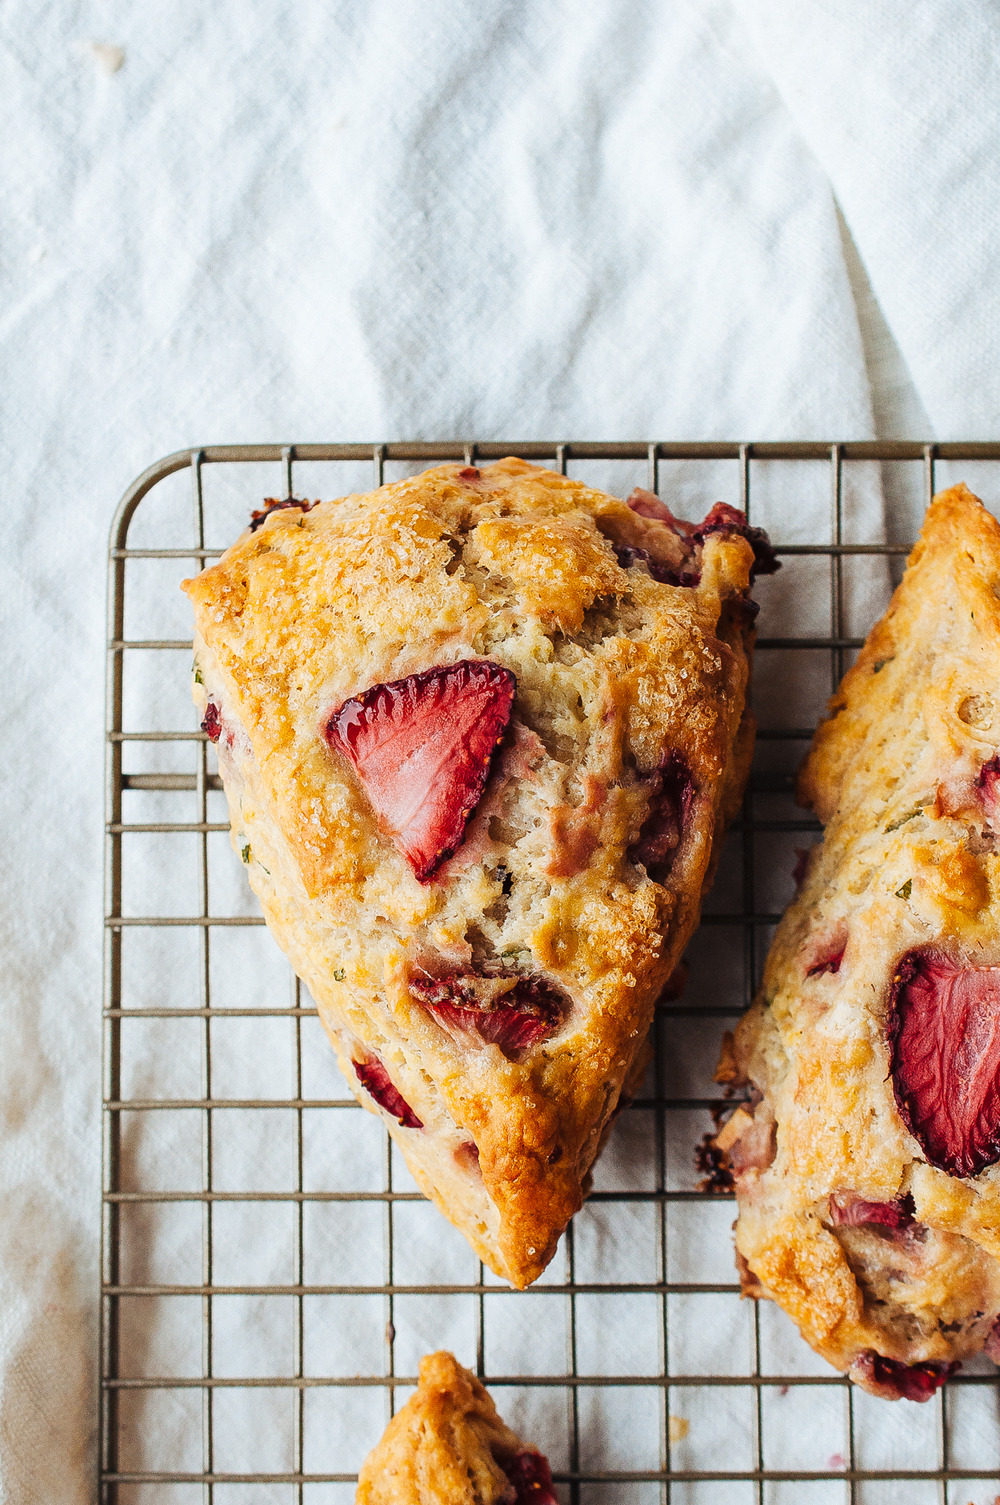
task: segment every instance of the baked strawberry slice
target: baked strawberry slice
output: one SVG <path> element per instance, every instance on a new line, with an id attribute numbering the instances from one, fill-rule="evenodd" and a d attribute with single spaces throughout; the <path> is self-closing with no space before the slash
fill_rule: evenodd
<path id="1" fill-rule="evenodd" d="M 494 755 L 509 723 L 517 685 L 514 673 L 490 661 L 472 659 L 431 669 L 394 682 L 378 684 L 345 702 L 328 717 L 324 733 L 330 746 L 350 761 L 381 825 L 407 859 L 419 881 L 425 884 L 461 844 L 469 815 L 482 797 Z"/>
<path id="2" fill-rule="evenodd" d="M 688 764 L 680 753 L 673 751 L 666 755 L 650 781 L 650 798 L 648 810 L 637 840 L 629 849 L 628 856 L 631 861 L 644 865 L 650 877 L 657 881 L 666 877 L 681 842 L 695 792 L 694 784 Z"/>
<path id="3" fill-rule="evenodd" d="M 638 515 L 662 523 L 677 537 L 686 542 L 690 541 L 694 534 L 696 525 L 675 516 L 667 505 L 659 496 L 641 487 L 636 487 L 626 499 L 627 506 Z"/>
<path id="4" fill-rule="evenodd" d="M 751 570 L 751 579 L 758 575 L 775 573 L 781 566 L 766 531 L 748 524 L 745 513 L 722 502 L 715 504 L 703 521 L 693 531 L 691 536 L 696 543 L 703 543 L 706 538 L 715 533 L 736 534 L 745 538 L 751 545 L 754 556 L 754 563 Z"/>
<path id="5" fill-rule="evenodd" d="M 315 504 L 289 495 L 284 498 L 266 498 L 264 508 L 253 510 L 251 514 L 250 531 L 254 532 L 261 527 L 268 517 L 274 512 L 288 509 L 296 509 L 304 513 L 310 511 Z"/>
<path id="6" fill-rule="evenodd" d="M 206 706 L 204 718 L 201 723 L 201 729 L 207 736 L 212 743 L 218 743 L 222 732 L 222 725 L 220 711 L 216 702 L 209 700 Z"/>
<path id="7" fill-rule="evenodd" d="M 827 974 L 836 975 L 839 971 L 846 949 L 846 942 L 835 942 L 830 948 L 823 951 L 806 969 L 806 976 L 810 978 Z"/>
<path id="8" fill-rule="evenodd" d="M 701 575 L 700 571 L 690 571 L 674 568 L 652 558 L 648 551 L 639 547 L 625 544 L 613 543 L 612 546 L 617 559 L 622 568 L 627 569 L 640 565 L 645 566 L 651 577 L 659 582 L 686 587 L 695 587 L 700 583 Z"/>
<path id="9" fill-rule="evenodd" d="M 750 543 L 754 557 L 751 576 L 775 573 L 781 566 L 765 530 L 749 525 L 744 512 L 724 503 L 715 503 L 700 524 L 692 524 L 675 516 L 667 505 L 656 495 L 641 488 L 636 488 L 626 500 L 629 508 L 640 516 L 662 523 L 680 542 L 692 560 L 700 557 L 694 552 L 711 534 L 740 535 Z"/>
<path id="10" fill-rule="evenodd" d="M 478 1034 L 484 1041 L 498 1045 L 505 1053 L 514 1055 L 552 1035 L 561 1025 L 565 1012 L 564 1001 L 548 983 L 541 979 L 498 969 L 490 973 L 463 972 L 441 977 L 410 977 L 409 986 L 410 993 L 440 1020 L 454 1028 Z"/>
<path id="11" fill-rule="evenodd" d="M 988 811 L 992 812 L 1000 801 L 1000 755 L 996 755 L 983 764 L 977 779 L 976 785 L 981 801 Z"/>
<path id="12" fill-rule="evenodd" d="M 354 1071 L 362 1085 L 372 1098 L 404 1127 L 422 1129 L 424 1125 L 393 1084 L 383 1063 L 376 1056 L 370 1056 L 364 1061 L 352 1060 Z"/>
<path id="13" fill-rule="evenodd" d="M 829 1220 L 832 1226 L 847 1227 L 874 1225 L 887 1229 L 892 1233 L 919 1228 L 914 1218 L 915 1206 L 912 1195 L 908 1194 L 889 1202 L 872 1202 L 850 1191 L 840 1191 L 832 1194 L 829 1199 Z"/>
<path id="14" fill-rule="evenodd" d="M 509 1505 L 559 1505 L 554 1491 L 550 1467 L 546 1458 L 541 1454 L 532 1450 L 525 1450 L 501 1464 L 515 1493 Z"/>
<path id="15" fill-rule="evenodd" d="M 904 1124 L 920 1145 L 929 1163 L 957 1177 L 972 1177 L 1000 1159 L 1000 967 L 965 967 L 941 952 L 930 948 L 908 952 L 899 963 L 893 982 L 888 1017 L 891 1070 L 895 1099 Z"/>
<path id="16" fill-rule="evenodd" d="M 960 1366 L 958 1362 L 945 1363 L 925 1362 L 909 1365 L 897 1360 L 884 1357 L 873 1350 L 864 1350 L 851 1366 L 852 1377 L 862 1378 L 869 1390 L 887 1399 L 906 1399 L 920 1403 L 926 1402 Z"/>

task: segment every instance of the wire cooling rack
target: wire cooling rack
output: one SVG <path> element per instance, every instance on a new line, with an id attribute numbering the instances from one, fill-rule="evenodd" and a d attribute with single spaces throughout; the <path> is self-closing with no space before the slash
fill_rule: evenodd
<path id="1" fill-rule="evenodd" d="M 791 894 L 795 850 L 817 839 L 818 825 L 791 804 L 791 778 L 823 704 L 886 598 L 935 487 L 965 478 L 990 504 L 1000 496 L 1000 444 L 535 443 L 221 446 L 172 455 L 149 468 L 125 494 L 112 528 L 109 585 L 104 1165 L 102 1244 L 100 1495 L 105 1502 L 351 1501 L 358 1464 L 412 1388 L 421 1353 L 450 1345 L 487 1380 L 504 1415 L 551 1456 L 561 1499 L 576 1505 L 764 1505 L 764 1501 L 987 1504 L 1000 1492 L 998 1396 L 993 1366 L 973 1363 L 926 1406 L 889 1405 L 858 1392 L 813 1356 L 776 1307 L 740 1300 L 731 1254 L 732 1199 L 701 1189 L 693 1155 L 720 1095 L 710 1080 L 719 1040 L 752 993 L 773 925 Z M 335 1069 L 311 1003 L 269 938 L 232 852 L 213 750 L 199 730 L 188 693 L 190 635 L 178 581 L 221 553 L 265 495 L 338 496 L 447 460 L 484 461 L 515 452 L 624 495 L 638 483 L 660 492 L 680 514 L 700 518 L 715 499 L 736 503 L 772 532 L 784 569 L 757 587 L 763 605 L 754 680 L 760 735 L 752 780 L 691 951 L 687 993 L 657 1011 L 655 1064 L 637 1101 L 621 1116 L 597 1170 L 594 1191 L 541 1282 L 523 1294 L 508 1293 L 416 1191 L 382 1126 L 359 1109 Z"/>

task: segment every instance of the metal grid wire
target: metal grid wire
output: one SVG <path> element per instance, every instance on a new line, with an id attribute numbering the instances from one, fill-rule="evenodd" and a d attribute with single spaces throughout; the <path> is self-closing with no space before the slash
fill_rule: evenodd
<path id="1" fill-rule="evenodd" d="M 612 1502 L 937 1501 L 959 1505 L 1000 1491 L 1000 1468 L 992 1443 L 979 1453 L 954 1437 L 995 1437 L 997 1392 L 992 1368 L 973 1365 L 924 1408 L 873 1402 L 812 1356 L 771 1304 L 739 1301 L 728 1236 L 732 1199 L 700 1190 L 691 1155 L 719 1095 L 709 1079 L 719 1037 L 752 993 L 777 912 L 792 892 L 787 872 L 795 842 L 815 840 L 818 826 L 791 805 L 791 778 L 817 713 L 886 597 L 921 509 L 940 481 L 975 477 L 1000 460 L 1000 444 L 535 443 L 224 446 L 176 454 L 151 467 L 126 493 L 112 527 L 109 586 L 105 1043 L 99 1490 L 103 1501 L 351 1500 L 358 1462 L 415 1383 L 415 1357 L 439 1343 L 408 1316 L 418 1298 L 464 1314 L 469 1354 L 506 1415 L 551 1455 L 561 1499 L 582 1505 Z M 220 998 L 220 966 L 267 970 L 254 904 L 220 900 L 219 878 L 237 872 L 212 751 L 187 702 L 189 638 L 176 582 L 219 554 L 264 494 L 341 495 L 444 460 L 485 461 L 515 452 L 622 493 L 639 483 L 702 512 L 721 494 L 772 528 L 784 566 L 771 607 L 766 580 L 755 676 L 760 730 L 755 771 L 694 947 L 687 995 L 658 1009 L 655 1065 L 639 1099 L 619 1121 L 587 1202 L 542 1282 L 514 1297 L 475 1260 L 468 1280 L 413 1279 L 402 1222 L 423 1205 L 387 1135 L 341 1088 L 316 1089 L 316 1009 L 287 968 L 263 1007 Z M 292 1061 L 288 1090 L 241 1096 L 223 1051 L 234 1020 L 289 1030 Z M 230 1300 L 281 1301 L 292 1322 L 276 1352 L 241 1374 L 219 1364 L 221 1312 Z M 220 1171 L 236 1124 L 263 1116 L 291 1125 L 285 1178 L 267 1189 Z M 311 1218 L 325 1210 L 362 1219 L 373 1248 L 338 1279 L 317 1280 L 310 1257 Z M 317 1363 L 309 1329 L 318 1298 L 333 1302 L 326 1335 L 336 1349 L 339 1317 L 364 1300 L 377 1356 Z M 825 541 L 786 541 L 790 474 L 828 490 L 829 531 Z M 354 1174 L 356 1149 L 343 1148 L 337 1188 L 309 1170 L 316 1136 L 339 1149 L 354 1112 L 368 1146 L 381 1143 L 380 1171 Z M 855 484 L 913 502 L 903 537 L 879 543 L 878 506 L 869 509 L 869 539 L 852 526 Z M 243 1431 L 283 1433 L 278 1452 L 235 1457 L 226 1441 L 241 1403 Z M 266 1236 L 285 1246 L 285 1279 L 257 1283 L 251 1252 Z M 613 1255 L 629 1278 L 611 1281 L 593 1262 L 594 1232 L 610 1240 L 627 1219 L 628 1241 Z M 784 693 L 804 660 L 818 666 L 818 692 L 804 714 Z M 200 1083 L 184 1086 L 175 1072 L 175 1029 L 183 1028 L 199 1062 Z M 557 1332 L 539 1359 L 510 1346 L 508 1328 Z M 152 865 L 164 874 L 167 912 L 152 912 L 140 875 Z M 646 1421 L 647 1451 L 621 1448 L 626 1412 Z M 315 1437 L 331 1427 L 356 1444 L 331 1460 Z M 175 901 L 168 880 L 179 843 L 190 856 Z M 142 635 L 171 616 L 181 635 Z M 817 1434 L 819 1451 L 804 1457 L 800 1438 Z M 808 636 L 767 634 L 807 623 Z M 235 1239 L 228 1217 L 250 1216 Z M 277 1409 L 253 1412 L 260 1391 Z M 766 492 L 785 496 L 768 511 Z"/>

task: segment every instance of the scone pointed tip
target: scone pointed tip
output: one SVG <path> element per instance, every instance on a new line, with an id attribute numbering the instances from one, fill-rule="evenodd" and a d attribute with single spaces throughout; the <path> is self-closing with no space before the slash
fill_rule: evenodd
<path id="1" fill-rule="evenodd" d="M 420 1362 L 418 1388 L 390 1423 L 381 1440 L 364 1461 L 358 1479 L 357 1505 L 424 1505 L 443 1505 L 474 1500 L 482 1505 L 558 1505 L 548 1459 L 535 1447 L 525 1442 L 503 1422 L 485 1385 L 445 1350 L 427 1355 Z"/>

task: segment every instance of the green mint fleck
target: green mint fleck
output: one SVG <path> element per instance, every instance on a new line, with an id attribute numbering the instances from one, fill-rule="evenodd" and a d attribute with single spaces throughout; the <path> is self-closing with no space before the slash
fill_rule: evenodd
<path id="1" fill-rule="evenodd" d="M 241 848 L 241 857 L 244 864 L 249 864 L 251 859 L 251 845 L 247 843 Z"/>
<path id="2" fill-rule="evenodd" d="M 199 685 L 203 685 L 204 683 L 199 663 L 197 659 L 195 659 L 193 665 L 193 670 L 194 682 Z"/>
<path id="3" fill-rule="evenodd" d="M 872 670 L 873 674 L 878 674 L 888 664 L 892 662 L 894 655 L 886 658 L 876 661 Z"/>
<path id="4" fill-rule="evenodd" d="M 910 898 L 912 887 L 912 879 L 908 879 L 896 892 L 896 897 L 906 900 Z"/>
<path id="5" fill-rule="evenodd" d="M 923 807 L 918 807 L 902 817 L 898 820 L 885 827 L 885 833 L 888 834 L 898 829 L 903 825 L 923 813 Z"/>
<path id="6" fill-rule="evenodd" d="M 343 968 L 336 968 L 333 973 L 333 976 L 336 981 L 341 982 L 345 980 L 345 972 Z"/>

